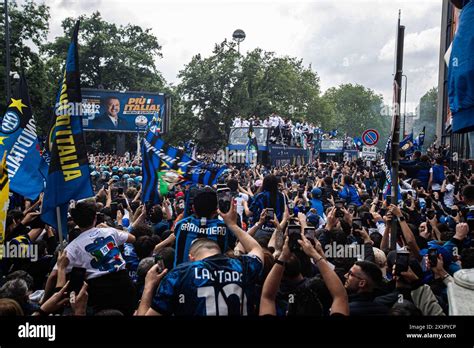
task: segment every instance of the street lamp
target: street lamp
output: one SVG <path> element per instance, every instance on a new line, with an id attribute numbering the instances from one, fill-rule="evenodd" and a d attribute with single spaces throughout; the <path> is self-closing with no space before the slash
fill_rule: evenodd
<path id="1" fill-rule="evenodd" d="M 240 43 L 245 40 L 246 36 L 245 32 L 243 30 L 239 29 L 238 29 L 234 31 L 232 36 L 234 41 L 236 41 L 238 44 L 238 52 L 240 55 Z"/>
<path id="2" fill-rule="evenodd" d="M 402 78 L 405 77 L 405 81 L 404 96 L 404 109 L 403 126 L 403 138 L 405 138 L 406 134 L 406 109 L 407 91 L 407 80 L 408 80 L 406 75 L 404 74 L 403 73 Z"/>

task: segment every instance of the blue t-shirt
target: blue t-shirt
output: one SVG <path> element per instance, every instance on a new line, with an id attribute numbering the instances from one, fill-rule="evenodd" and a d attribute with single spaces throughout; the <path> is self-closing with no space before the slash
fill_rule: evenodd
<path id="1" fill-rule="evenodd" d="M 251 255 L 245 255 L 238 259 L 229 258 L 223 255 L 216 255 L 198 261 L 181 264 L 170 272 L 162 281 L 153 299 L 151 308 L 164 315 L 214 316 L 247 315 L 255 314 L 257 297 L 255 286 L 261 275 L 263 268 L 263 263 L 258 257 Z"/>
<path id="2" fill-rule="evenodd" d="M 207 219 L 205 225 L 201 226 L 201 220 L 195 216 L 192 215 L 181 220 L 176 224 L 175 229 L 176 240 L 175 245 L 175 256 L 174 267 L 184 262 L 189 262 L 189 251 L 194 240 L 198 238 L 206 238 L 215 241 L 219 246 L 222 252 L 225 253 L 228 249 L 233 247 L 236 239 L 232 232 L 227 227 L 223 221 L 218 219 Z"/>

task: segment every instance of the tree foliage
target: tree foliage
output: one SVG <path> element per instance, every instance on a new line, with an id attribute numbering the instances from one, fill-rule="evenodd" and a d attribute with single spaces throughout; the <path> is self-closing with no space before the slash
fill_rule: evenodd
<path id="1" fill-rule="evenodd" d="M 419 108 L 417 111 L 417 115 L 420 118 L 414 120 L 413 130 L 415 138 L 422 130 L 426 126 L 425 133 L 425 148 L 434 141 L 434 139 L 436 132 L 437 103 L 438 99 L 438 89 L 435 87 L 433 87 L 424 94 L 420 100 Z"/>
<path id="2" fill-rule="evenodd" d="M 48 6 L 36 3 L 32 0 L 28 0 L 20 6 L 14 2 L 9 2 L 10 43 L 11 71 L 19 73 L 24 72 L 28 81 L 31 101 L 34 114 L 41 125 L 43 120 L 42 116 L 45 107 L 51 99 L 45 86 L 48 82 L 45 72 L 45 64 L 40 54 L 40 49 L 46 42 L 49 26 L 50 15 Z M 2 45 L 0 52 L 0 96 L 0 112 L 5 112 L 7 105 L 5 85 L 6 72 L 5 74 L 6 62 L 5 50 L 4 46 L 5 40 L 4 4 L 2 3 L 0 21 L 0 41 Z M 12 79 L 12 87 L 15 88 L 15 80 Z"/>
<path id="3" fill-rule="evenodd" d="M 232 119 L 237 116 L 265 118 L 273 112 L 295 121 L 307 121 L 320 126 L 326 130 L 337 128 L 340 133 L 347 133 L 351 136 L 360 136 L 364 129 L 371 127 L 378 129 L 385 138 L 390 127 L 390 117 L 381 117 L 382 97 L 364 86 L 347 84 L 331 88 L 321 95 L 319 75 L 309 66 L 305 66 L 302 60 L 294 57 L 282 56 L 257 48 L 245 54 L 238 54 L 235 43 L 226 41 L 216 44 L 211 55 L 206 57 L 196 53 L 177 75 L 180 81 L 177 86 L 167 85 L 155 62 L 162 56 L 161 47 L 156 36 L 151 31 L 132 24 L 118 25 L 105 21 L 99 12 L 62 20 L 63 34 L 51 42 L 47 42 L 50 15 L 48 6 L 28 0 L 20 6 L 10 2 L 12 62 L 19 58 L 28 80 L 35 114 L 40 132 L 45 134 L 49 125 L 53 107 L 74 23 L 80 18 L 79 49 L 82 86 L 86 88 L 101 88 L 115 90 L 162 92 L 172 95 L 171 131 L 165 138 L 175 144 L 191 139 L 197 140 L 203 148 L 214 149 L 225 144 Z M 430 90 L 421 100 L 421 120 L 427 124 L 432 124 L 433 106 L 433 95 Z M 4 93 L 4 50 L 0 50 L 0 90 Z M 94 133 L 87 138 L 92 142 L 106 138 Z M 4 38 L 2 16 L 0 22 L 0 41 Z M 5 110 L 5 102 L 0 100 L 0 112 Z"/>

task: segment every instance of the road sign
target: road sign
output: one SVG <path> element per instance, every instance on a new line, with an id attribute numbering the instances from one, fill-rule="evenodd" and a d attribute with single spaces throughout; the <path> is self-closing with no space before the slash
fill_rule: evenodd
<path id="1" fill-rule="evenodd" d="M 363 159 L 367 161 L 375 161 L 377 156 L 377 148 L 374 146 L 364 146 L 363 148 L 362 155 Z"/>
<path id="2" fill-rule="evenodd" d="M 379 133 L 374 129 L 368 129 L 364 131 L 362 135 L 362 140 L 365 145 L 369 146 L 373 146 L 377 144 L 379 140 Z"/>

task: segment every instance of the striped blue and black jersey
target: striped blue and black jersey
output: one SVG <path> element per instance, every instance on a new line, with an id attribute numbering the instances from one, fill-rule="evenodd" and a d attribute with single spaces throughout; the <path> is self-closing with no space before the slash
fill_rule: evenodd
<path id="1" fill-rule="evenodd" d="M 175 258 L 174 265 L 175 267 L 181 263 L 189 261 L 189 251 L 193 241 L 198 238 L 206 238 L 215 241 L 219 246 L 223 254 L 229 249 L 234 247 L 236 239 L 232 232 L 227 227 L 223 221 L 218 219 L 209 219 L 205 220 L 205 223 L 193 215 L 180 220 L 176 225 L 175 228 L 176 243 L 175 241 Z"/>
<path id="2" fill-rule="evenodd" d="M 256 314 L 257 295 L 255 285 L 262 275 L 263 263 L 258 257 L 251 255 L 246 255 L 236 259 L 230 258 L 223 255 L 216 255 L 202 260 L 182 264 L 172 270 L 162 281 L 153 299 L 151 308 L 164 315 L 216 316 L 239 315 L 251 315 Z"/>
<path id="3" fill-rule="evenodd" d="M 253 214 L 253 221 L 254 223 L 258 221 L 263 210 L 267 208 L 273 208 L 276 215 L 279 221 L 281 221 L 283 217 L 285 211 L 286 201 L 285 196 L 281 192 L 277 192 L 275 206 L 272 206 L 271 203 L 270 192 L 264 191 L 254 197 L 254 199 L 250 206 L 250 210 Z"/>

